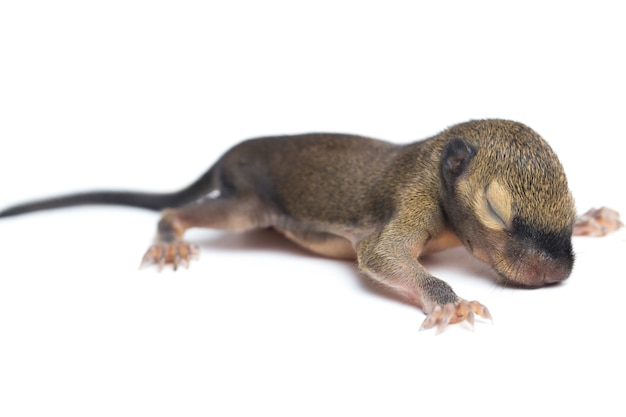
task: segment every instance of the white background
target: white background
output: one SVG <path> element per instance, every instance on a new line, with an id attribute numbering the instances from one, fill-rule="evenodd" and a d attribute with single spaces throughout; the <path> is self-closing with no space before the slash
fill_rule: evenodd
<path id="1" fill-rule="evenodd" d="M 626 371 L 623 313 L 625 232 L 602 239 L 574 238 L 578 266 L 564 285 L 536 290 L 510 289 L 496 284 L 489 269 L 459 249 L 443 252 L 424 261 L 430 271 L 450 283 L 461 297 L 479 300 L 490 308 L 496 324 L 479 322 L 473 334 L 466 325 L 450 326 L 442 335 L 417 331 L 424 317 L 419 310 L 383 292 L 359 275 L 354 264 L 312 256 L 267 231 L 242 235 L 196 230 L 188 237 L 201 246 L 201 259 L 187 271 L 138 270 L 139 260 L 152 238 L 159 214 L 135 209 L 98 207 L 63 210 L 0 220 L 0 416 L 386 415 L 568 415 L 624 415 L 623 376 Z M 356 1 L 276 2 L 175 2 L 126 0 L 101 2 L 2 2 L 0 9 L 0 207 L 35 197 L 100 188 L 170 191 L 186 185 L 207 169 L 223 151 L 241 140 L 254 136 L 319 131 L 358 133 L 403 143 L 430 136 L 453 124 L 475 118 L 508 118 L 527 123 L 549 141 L 563 162 L 580 212 L 603 204 L 625 212 L 623 151 L 626 81 L 624 11 L 620 2 L 520 2 L 516 7 L 499 2 L 374 2 Z"/>

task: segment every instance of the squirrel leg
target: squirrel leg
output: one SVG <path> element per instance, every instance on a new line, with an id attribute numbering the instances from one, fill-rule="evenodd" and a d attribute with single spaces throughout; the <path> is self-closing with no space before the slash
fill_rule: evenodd
<path id="1" fill-rule="evenodd" d="M 191 260 L 199 258 L 199 250 L 197 245 L 187 242 L 182 238 L 188 228 L 199 227 L 238 231 L 245 231 L 265 226 L 269 215 L 255 200 L 251 199 L 247 201 L 238 198 L 210 199 L 205 198 L 178 208 L 164 210 L 157 228 L 157 235 L 154 243 L 146 252 L 141 263 L 141 267 L 151 264 L 156 264 L 160 270 L 167 264 L 172 264 L 175 271 L 181 265 L 188 267 Z"/>
<path id="2" fill-rule="evenodd" d="M 150 264 L 156 264 L 160 272 L 166 264 L 172 264 L 175 271 L 181 264 L 188 268 L 189 264 L 192 259 L 197 259 L 199 255 L 199 250 L 197 246 L 183 240 L 183 235 L 187 228 L 191 227 L 185 220 L 189 210 L 183 209 L 169 209 L 164 211 L 157 227 L 158 232 L 154 244 L 150 246 L 142 259 L 140 268 Z"/>
<path id="3" fill-rule="evenodd" d="M 360 269 L 367 275 L 404 295 L 421 307 L 427 315 L 419 330 L 437 327 L 438 334 L 449 324 L 467 321 L 473 328 L 475 315 L 491 320 L 491 315 L 486 307 L 477 301 L 467 301 L 457 296 L 448 284 L 430 274 L 417 260 L 424 246 L 423 242 L 416 242 L 410 245 L 406 245 L 406 240 L 397 239 L 400 235 L 390 232 L 384 232 L 378 235 L 367 238 L 358 244 L 357 249 L 358 260 Z"/>

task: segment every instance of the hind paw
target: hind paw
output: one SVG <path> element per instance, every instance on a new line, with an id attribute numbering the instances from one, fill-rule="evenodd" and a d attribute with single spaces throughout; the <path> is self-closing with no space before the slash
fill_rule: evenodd
<path id="1" fill-rule="evenodd" d="M 602 206 L 600 209 L 591 209 L 584 214 L 578 217 L 574 225 L 573 234 L 575 236 L 590 236 L 601 237 L 617 230 L 624 226 L 617 211 Z"/>
<path id="2" fill-rule="evenodd" d="M 473 329 L 476 314 L 483 318 L 493 321 L 492 317 L 487 308 L 479 302 L 475 301 L 470 301 L 462 300 L 456 303 L 449 303 L 442 305 L 436 305 L 432 311 L 427 316 L 420 328 L 420 331 L 437 326 L 437 333 L 443 331 L 448 324 L 452 324 L 464 321 L 467 321 Z"/>
<path id="3" fill-rule="evenodd" d="M 161 271 L 166 264 L 172 264 L 175 271 L 179 265 L 183 265 L 188 268 L 190 261 L 199 257 L 199 250 L 197 245 L 182 241 L 175 241 L 173 242 L 158 243 L 151 246 L 147 251 L 142 260 L 140 267 L 141 268 L 149 264 L 155 264 L 158 266 L 158 270 Z"/>

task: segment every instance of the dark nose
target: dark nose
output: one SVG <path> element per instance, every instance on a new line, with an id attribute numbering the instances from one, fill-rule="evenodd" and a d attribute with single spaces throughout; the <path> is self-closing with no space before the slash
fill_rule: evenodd
<path id="1" fill-rule="evenodd" d="M 522 285 L 532 287 L 540 287 L 549 284 L 553 284 L 561 282 L 570 276 L 573 266 L 573 255 L 556 259 L 540 251 L 532 251 L 517 252 L 513 258 L 517 260 L 513 264 L 512 273 L 507 278 Z"/>
<path id="2" fill-rule="evenodd" d="M 531 285 L 538 286 L 553 283 L 561 282 L 569 277 L 573 268 L 574 260 L 574 255 L 571 241 L 572 229 L 564 229 L 560 231 L 550 231 L 537 228 L 517 217 L 514 221 L 513 235 L 518 243 L 510 253 L 516 259 L 521 271 L 522 280 Z"/>
<path id="3" fill-rule="evenodd" d="M 535 276 L 533 280 L 538 286 L 549 284 L 553 284 L 561 282 L 567 279 L 570 275 L 573 268 L 574 258 L 572 253 L 558 258 L 555 258 L 544 253 L 535 253 L 530 255 L 526 261 L 529 267 L 528 272 L 535 272 Z"/>
<path id="4" fill-rule="evenodd" d="M 572 270 L 573 262 L 571 266 L 566 263 L 555 262 L 555 265 L 551 265 L 544 268 L 543 275 L 543 279 L 546 284 L 552 284 L 564 281 L 566 279 L 570 276 Z"/>

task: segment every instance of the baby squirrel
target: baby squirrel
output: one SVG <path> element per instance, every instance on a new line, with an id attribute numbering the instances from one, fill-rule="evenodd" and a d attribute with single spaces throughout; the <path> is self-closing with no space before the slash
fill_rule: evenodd
<path id="1" fill-rule="evenodd" d="M 419 262 L 420 255 L 463 244 L 472 255 L 491 266 L 502 280 L 522 286 L 537 287 L 565 280 L 571 273 L 574 261 L 571 239 L 576 213 L 563 168 L 554 152 L 538 134 L 524 124 L 505 120 L 475 120 L 453 126 L 428 139 L 403 146 L 359 136 L 323 133 L 262 138 L 244 141 L 228 151 L 200 178 L 185 189 L 174 193 L 94 192 L 58 197 L 15 206 L 0 212 L 1 218 L 38 210 L 85 204 L 107 204 L 126 205 L 164 211 L 159 222 L 156 241 L 143 258 L 142 264 L 156 263 L 161 269 L 165 264 L 186 265 L 198 255 L 198 247 L 183 240 L 183 234 L 188 228 L 199 227 L 244 231 L 261 228 L 273 228 L 302 246 L 323 256 L 356 259 L 360 270 L 372 278 L 405 295 L 427 313 L 421 329 L 437 326 L 439 331 L 449 324 L 466 320 L 473 326 L 475 314 L 491 320 L 489 310 L 477 301 L 467 301 L 457 295 L 447 283 L 429 273 Z"/>

